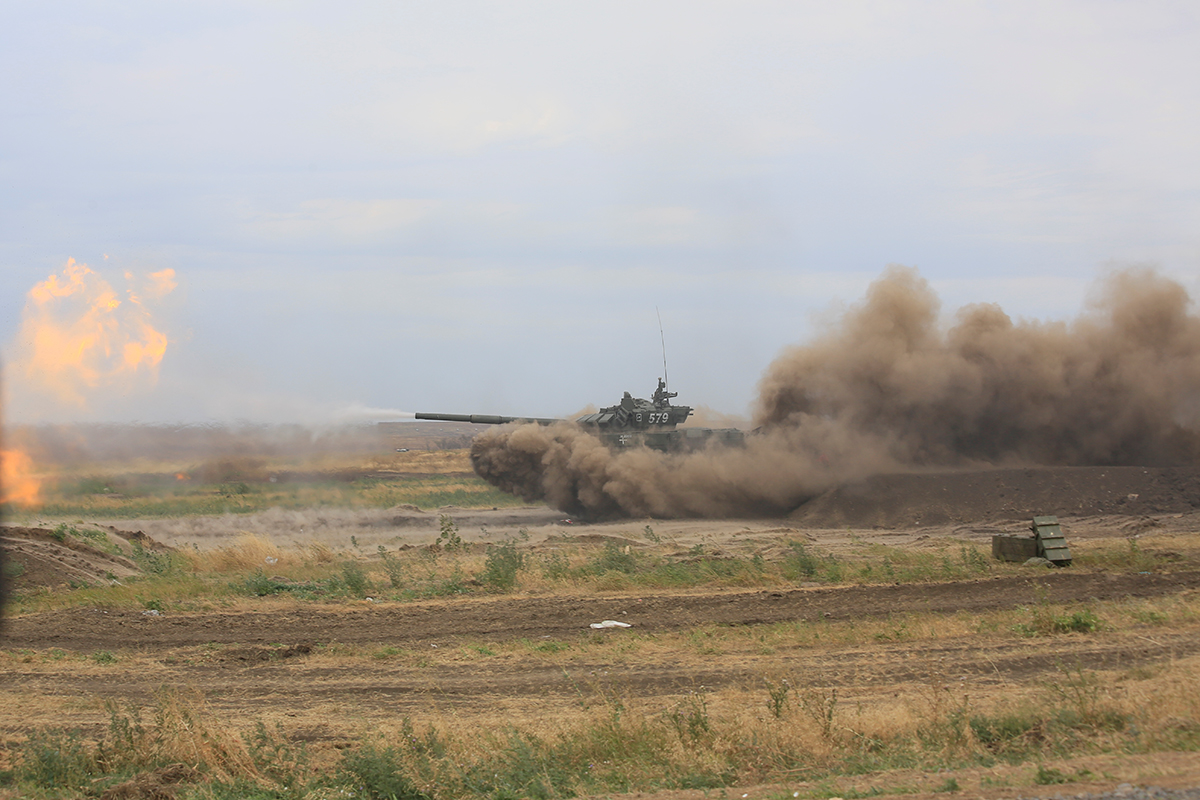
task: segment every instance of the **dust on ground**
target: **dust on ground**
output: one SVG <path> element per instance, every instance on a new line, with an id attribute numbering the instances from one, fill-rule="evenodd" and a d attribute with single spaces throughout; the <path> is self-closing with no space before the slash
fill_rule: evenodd
<path id="1" fill-rule="evenodd" d="M 849 542 L 848 529 L 860 540 L 894 544 L 916 542 L 923 536 L 956 538 L 983 543 L 994 533 L 1023 532 L 1034 515 L 1056 514 L 1077 536 L 1133 534 L 1153 530 L 1189 529 L 1181 520 L 1200 509 L 1200 467 L 1030 467 L 917 472 L 877 476 L 834 488 L 805 503 L 786 517 L 741 519 L 626 519 L 595 523 L 543 506 L 489 510 L 448 507 L 428 511 L 408 505 L 386 509 L 273 509 L 257 514 L 113 521 L 112 528 L 141 532 L 172 547 L 214 547 L 249 532 L 283 546 L 320 541 L 332 546 L 349 547 L 352 538 L 370 551 L 379 545 L 425 545 L 437 538 L 443 516 L 452 519 L 465 541 L 495 542 L 514 537 L 540 542 L 556 537 L 592 534 L 644 541 L 643 532 L 648 524 L 658 536 L 686 547 L 702 544 L 728 545 L 758 536 L 803 531 L 810 540 L 833 550 Z"/>

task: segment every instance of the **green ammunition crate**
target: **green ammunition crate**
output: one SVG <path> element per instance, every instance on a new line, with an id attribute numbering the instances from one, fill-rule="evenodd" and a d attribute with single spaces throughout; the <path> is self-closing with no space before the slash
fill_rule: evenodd
<path id="1" fill-rule="evenodd" d="M 1038 548 L 1038 555 L 1048 560 L 1056 566 L 1070 566 L 1072 558 L 1063 533 L 1056 517 L 1052 516 L 1039 516 L 1033 518 L 1031 527 L 1036 537 Z"/>
<path id="2" fill-rule="evenodd" d="M 1012 562 L 1023 562 L 1038 556 L 1038 543 L 1035 537 L 1029 536 L 1007 535 L 992 535 L 992 554 L 995 559 Z"/>

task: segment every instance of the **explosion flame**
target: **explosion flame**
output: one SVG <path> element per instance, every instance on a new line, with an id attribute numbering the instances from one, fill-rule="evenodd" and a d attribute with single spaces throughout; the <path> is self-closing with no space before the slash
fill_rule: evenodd
<path id="1" fill-rule="evenodd" d="M 0 494 L 0 503 L 10 503 L 18 505 L 30 506 L 39 504 L 41 480 L 33 474 L 33 461 L 23 450 L 0 450 L 0 485 L 4 489 Z"/>
<path id="2" fill-rule="evenodd" d="M 140 383 L 154 383 L 170 339 L 153 325 L 148 301 L 159 300 L 177 287 L 174 269 L 165 269 L 137 279 L 131 272 L 123 273 L 127 286 L 123 294 L 86 265 L 69 258 L 61 273 L 53 274 L 29 290 L 11 362 L 9 387 L 19 385 L 23 395 L 35 389 L 49 396 L 49 405 L 84 410 L 98 391 L 115 390 L 125 393 Z M 20 449 L 4 450 L 2 460 L 4 495 L 0 501 L 32 506 L 38 503 L 40 485 L 30 454 Z"/>
<path id="3" fill-rule="evenodd" d="M 61 274 L 54 274 L 29 291 L 18 338 L 18 358 L 12 366 L 17 377 L 50 391 L 58 401 L 77 407 L 86 407 L 89 390 L 128 381 L 131 376 L 145 373 L 153 380 L 170 340 L 152 325 L 143 297 L 160 298 L 176 287 L 174 270 L 168 269 L 149 275 L 140 289 L 130 286 L 122 299 L 110 284 L 87 266 L 69 259 Z M 126 281 L 132 284 L 135 276 L 126 272 Z"/>

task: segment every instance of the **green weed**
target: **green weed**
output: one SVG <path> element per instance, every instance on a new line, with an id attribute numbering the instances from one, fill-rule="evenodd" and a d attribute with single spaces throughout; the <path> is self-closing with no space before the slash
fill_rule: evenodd
<path id="1" fill-rule="evenodd" d="M 69 731 L 58 729 L 47 729 L 33 732 L 21 748 L 19 764 L 14 771 L 17 781 L 48 788 L 82 789 L 98 770 L 94 755 L 82 739 L 78 731 Z"/>
<path id="2" fill-rule="evenodd" d="M 1124 547 L 1112 546 L 1085 550 L 1073 557 L 1073 561 L 1080 566 L 1113 569 L 1136 572 L 1147 572 L 1157 570 L 1164 565 L 1164 559 L 1155 553 L 1142 550 L 1137 540 L 1130 537 Z"/>
<path id="3" fill-rule="evenodd" d="M 1101 629 L 1102 622 L 1091 609 L 1080 609 L 1069 614 L 1053 617 L 1055 632 L 1071 632 L 1092 633 Z"/>
<path id="4" fill-rule="evenodd" d="M 1034 779 L 1034 783 L 1040 785 L 1052 785 L 1063 784 L 1069 782 L 1070 778 L 1056 768 L 1049 768 L 1039 764 Z"/>
<path id="5" fill-rule="evenodd" d="M 355 796 L 375 800 L 427 800 L 428 796 L 417 788 L 405 773 L 402 761 L 397 751 L 391 747 L 380 747 L 370 743 L 364 743 L 357 748 L 345 752 L 337 768 L 338 777 Z"/>
<path id="6" fill-rule="evenodd" d="M 975 739 L 988 750 L 998 754 L 1022 753 L 1044 736 L 1045 725 L 1042 719 L 1030 713 L 1014 713 L 995 716 L 977 715 L 970 717 L 969 724 Z"/>
<path id="7" fill-rule="evenodd" d="M 258 772 L 287 790 L 295 790 L 300 788 L 305 774 L 308 768 L 308 755 L 303 743 L 295 744 L 288 739 L 281 724 L 277 723 L 274 729 L 269 729 L 262 721 L 258 721 L 253 732 L 244 737 L 249 755 Z"/>
<path id="8" fill-rule="evenodd" d="M 1040 604 L 1032 609 L 1028 609 L 1030 619 L 1013 624 L 1012 630 L 1020 635 L 1031 637 L 1075 632 L 1082 633 L 1095 633 L 1103 628 L 1104 622 L 1089 608 L 1079 609 L 1068 613 L 1056 614 L 1045 605 Z"/>
<path id="9" fill-rule="evenodd" d="M 182 562 L 174 553 L 164 550 L 153 550 L 143 547 L 141 543 L 136 541 L 132 543 L 130 557 L 144 573 L 151 575 L 166 576 L 176 574 L 182 571 Z"/>
<path id="10" fill-rule="evenodd" d="M 698 692 L 690 692 L 668 713 L 667 717 L 679 738 L 686 746 L 695 747 L 703 743 L 711 737 L 712 729 L 704 692 L 702 690 Z"/>
<path id="11" fill-rule="evenodd" d="M 540 561 L 542 574 L 545 578 L 555 581 L 563 580 L 569 577 L 571 573 L 571 568 L 569 559 L 563 553 L 552 552 L 541 557 Z"/>
<path id="12" fill-rule="evenodd" d="M 480 582 L 491 591 L 498 592 L 512 591 L 517 586 L 518 572 L 525 567 L 525 556 L 517 547 L 516 542 L 509 540 L 499 545 L 489 546 L 484 569 L 477 577 Z"/>
<path id="13" fill-rule="evenodd" d="M 246 593 L 261 597 L 289 590 L 289 585 L 275 580 L 266 576 L 262 569 L 258 568 L 251 575 L 244 579 L 239 588 Z"/>
<path id="14" fill-rule="evenodd" d="M 439 516 L 439 525 L 440 531 L 435 544 L 449 551 L 460 550 L 464 547 L 464 543 L 460 536 L 458 526 L 450 516 L 444 514 Z"/>
<path id="15" fill-rule="evenodd" d="M 792 688 L 788 680 L 786 678 L 777 683 L 773 682 L 769 679 L 765 681 L 768 693 L 767 707 L 769 711 L 775 719 L 781 719 L 787 706 L 788 698 Z"/>
<path id="16" fill-rule="evenodd" d="M 835 737 L 835 730 L 834 725 L 837 713 L 838 697 L 836 688 L 825 690 L 815 687 L 807 687 L 797 692 L 797 699 L 801 709 L 819 728 L 822 738 L 832 743 Z"/>
<path id="17" fill-rule="evenodd" d="M 1151 610 L 1139 610 L 1132 612 L 1132 616 L 1139 622 L 1146 625 L 1159 626 L 1166 625 L 1169 619 L 1167 614 L 1159 611 Z"/>
<path id="18" fill-rule="evenodd" d="M 104 665 L 116 663 L 118 658 L 111 652 L 107 650 L 99 650 L 92 654 L 91 658 L 95 663 Z"/>
<path id="19" fill-rule="evenodd" d="M 399 655 L 403 654 L 405 651 L 394 646 L 385 646 L 371 654 L 374 659 L 384 660 Z"/>
<path id="20" fill-rule="evenodd" d="M 788 541 L 788 545 L 792 551 L 784 558 L 784 576 L 791 580 L 798 580 L 802 578 L 812 578 L 816 576 L 821 564 L 820 558 L 810 553 L 803 542 Z"/>
<path id="21" fill-rule="evenodd" d="M 391 553 L 382 545 L 379 545 L 378 551 L 386 573 L 393 588 L 398 589 L 403 588 L 403 569 L 399 558 L 395 555 Z"/>
<path id="22" fill-rule="evenodd" d="M 348 592 L 356 597 L 365 597 L 372 587 L 361 565 L 355 561 L 347 561 L 342 564 L 341 577 Z"/>
<path id="23" fill-rule="evenodd" d="M 592 559 L 588 564 L 586 570 L 590 575 L 603 575 L 608 572 L 616 572 L 628 575 L 635 573 L 638 567 L 637 559 L 628 546 L 623 548 L 614 542 L 610 541 L 605 543 L 603 551 Z"/>
<path id="24" fill-rule="evenodd" d="M 1073 727 L 1084 727 L 1096 730 L 1118 730 L 1124 727 L 1127 718 L 1107 704 L 1107 686 L 1096 673 L 1077 666 L 1070 668 L 1059 664 L 1057 668 L 1058 675 L 1046 684 L 1047 691 L 1062 707 L 1057 719 Z"/>

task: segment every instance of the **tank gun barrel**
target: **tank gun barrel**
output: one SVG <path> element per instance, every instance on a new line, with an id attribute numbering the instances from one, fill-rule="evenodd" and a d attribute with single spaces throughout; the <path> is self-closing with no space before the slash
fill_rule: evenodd
<path id="1" fill-rule="evenodd" d="M 452 422 L 465 422 L 475 424 L 499 425 L 513 422 L 534 423 L 542 425 L 549 425 L 563 421 L 559 419 L 473 414 L 450 414 L 417 412 L 414 417 L 419 420 L 445 421 Z"/>

